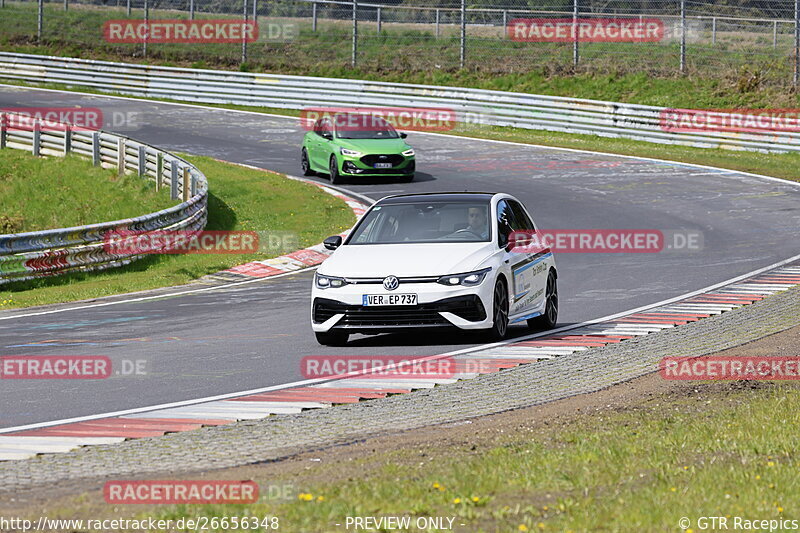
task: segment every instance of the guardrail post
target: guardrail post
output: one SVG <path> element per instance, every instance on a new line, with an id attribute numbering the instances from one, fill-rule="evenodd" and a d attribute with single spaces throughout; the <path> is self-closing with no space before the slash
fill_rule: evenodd
<path id="1" fill-rule="evenodd" d="M 43 29 L 43 0 L 38 0 L 37 26 L 37 41 L 41 41 L 42 37 Z"/>
<path id="2" fill-rule="evenodd" d="M 7 143 L 7 134 L 6 113 L 0 113 L 0 149 L 5 148 Z"/>
<path id="3" fill-rule="evenodd" d="M 126 142 L 124 138 L 118 138 L 117 155 L 117 159 L 118 175 L 123 176 L 126 171 Z"/>
<path id="4" fill-rule="evenodd" d="M 147 53 L 147 44 L 149 36 L 149 4 L 148 0 L 144 0 L 144 23 L 146 31 L 145 36 L 143 40 L 143 57 L 146 57 Z"/>
<path id="5" fill-rule="evenodd" d="M 317 31 L 317 3 L 313 1 L 312 6 L 312 31 L 315 32 Z"/>
<path id="6" fill-rule="evenodd" d="M 357 63 L 357 50 L 358 36 L 357 13 L 357 9 L 358 7 L 357 0 L 352 0 L 352 47 L 351 62 L 351 66 L 355 67 Z"/>
<path id="7" fill-rule="evenodd" d="M 63 149 L 65 157 L 71 152 L 72 136 L 72 129 L 70 125 L 66 125 L 64 133 L 64 144 Z"/>
<path id="8" fill-rule="evenodd" d="M 196 176 L 192 175 L 191 180 L 191 197 L 194 197 L 197 193 L 197 180 Z"/>
<path id="9" fill-rule="evenodd" d="M 190 195 L 190 184 L 191 176 L 189 167 L 183 167 L 182 194 L 182 199 L 184 202 L 189 200 L 191 196 Z"/>
<path id="10" fill-rule="evenodd" d="M 502 14 L 503 16 L 503 29 L 504 35 L 508 36 L 508 29 L 507 31 L 508 23 L 508 14 L 507 10 L 503 10 Z"/>
<path id="11" fill-rule="evenodd" d="M 795 33 L 794 46 L 795 58 L 793 82 L 796 87 L 798 84 L 798 80 L 800 77 L 800 1 L 795 0 L 794 5 L 794 14 L 795 18 L 794 33 Z"/>
<path id="12" fill-rule="evenodd" d="M 178 198 L 178 163 L 176 160 L 172 160 L 171 165 L 171 184 L 170 182 L 171 190 L 170 188 L 171 199 L 174 200 Z"/>
<path id="13" fill-rule="evenodd" d="M 377 29 L 377 33 L 380 34 L 381 32 L 382 23 L 381 16 L 381 7 L 377 7 L 376 12 Z"/>
<path id="14" fill-rule="evenodd" d="M 242 39 L 241 62 L 242 64 L 246 63 L 247 59 L 247 48 L 246 27 L 246 23 L 248 19 L 248 9 L 247 11 L 248 4 L 247 0 L 243 0 L 243 19 L 244 21 L 242 31 L 243 36 Z"/>
<path id="15" fill-rule="evenodd" d="M 681 32 L 680 55 L 680 72 L 683 73 L 685 72 L 686 64 L 686 21 L 685 4 L 685 0 L 680 0 Z"/>
<path id="16" fill-rule="evenodd" d="M 100 133 L 97 131 L 92 131 L 92 160 L 94 166 L 99 166 L 101 161 L 100 152 Z"/>
<path id="17" fill-rule="evenodd" d="M 712 17 L 711 20 L 711 44 L 713 45 L 717 44 L 717 17 Z"/>
<path id="18" fill-rule="evenodd" d="M 435 13 L 435 35 L 436 39 L 439 39 L 440 35 L 440 10 L 436 8 Z"/>
<path id="19" fill-rule="evenodd" d="M 146 177 L 146 150 L 145 146 L 141 145 L 138 148 L 138 177 Z"/>
<path id="20" fill-rule="evenodd" d="M 777 31 L 778 25 L 778 21 L 774 19 L 773 24 L 773 48 L 776 49 L 777 47 L 777 37 L 778 33 Z"/>
<path id="21" fill-rule="evenodd" d="M 257 24 L 257 8 L 258 0 L 253 0 L 252 17 L 254 24 Z"/>
<path id="22" fill-rule="evenodd" d="M 573 41 L 573 66 L 577 67 L 579 60 L 579 42 L 578 38 L 579 34 L 578 29 L 579 5 L 579 0 L 574 0 L 573 5 L 573 30 L 574 34 Z"/>
<path id="23" fill-rule="evenodd" d="M 156 192 L 160 191 L 163 174 L 163 153 L 158 150 L 156 161 Z"/>
<path id="24" fill-rule="evenodd" d="M 194 0 L 190 0 L 189 9 L 189 16 L 190 20 L 194 20 L 195 14 L 195 4 Z"/>
<path id="25" fill-rule="evenodd" d="M 127 17 L 130 17 L 131 15 L 131 0 L 127 0 L 126 8 L 127 12 Z"/>
<path id="26" fill-rule="evenodd" d="M 460 68 L 463 69 L 465 65 L 466 53 L 466 4 L 465 0 L 461 0 L 460 13 Z"/>
<path id="27" fill-rule="evenodd" d="M 69 3 L 68 5 L 69 0 L 64 0 L 63 7 L 65 12 L 69 10 L 68 9 Z"/>
<path id="28" fill-rule="evenodd" d="M 41 132 L 40 123 L 37 119 L 34 123 L 32 135 L 32 152 L 34 156 L 39 156 L 40 154 Z"/>

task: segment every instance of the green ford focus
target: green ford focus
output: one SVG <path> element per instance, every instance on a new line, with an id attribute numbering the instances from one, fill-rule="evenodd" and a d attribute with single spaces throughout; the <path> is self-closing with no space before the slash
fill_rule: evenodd
<path id="1" fill-rule="evenodd" d="M 386 176 L 397 177 L 406 182 L 413 181 L 415 170 L 415 152 L 404 140 L 407 134 L 397 132 L 392 125 L 382 118 L 365 114 L 349 113 L 339 113 L 334 115 L 322 117 L 315 121 L 312 129 L 305 134 L 302 147 L 301 162 L 304 175 L 309 176 L 318 173 L 328 174 L 332 184 L 337 184 L 349 178 Z"/>

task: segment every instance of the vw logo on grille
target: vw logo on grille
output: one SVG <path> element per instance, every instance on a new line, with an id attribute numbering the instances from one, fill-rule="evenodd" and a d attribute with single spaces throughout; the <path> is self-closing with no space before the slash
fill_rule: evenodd
<path id="1" fill-rule="evenodd" d="M 399 285 L 399 281 L 396 276 L 390 275 L 383 280 L 383 287 L 387 290 L 391 291 L 396 289 Z"/>

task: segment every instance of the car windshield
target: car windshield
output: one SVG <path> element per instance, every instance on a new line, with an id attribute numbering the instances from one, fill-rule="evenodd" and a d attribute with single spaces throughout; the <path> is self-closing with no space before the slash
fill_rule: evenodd
<path id="1" fill-rule="evenodd" d="M 433 203 L 410 203 L 376 206 L 366 214 L 354 230 L 347 242 L 354 245 L 369 244 L 412 243 L 443 242 L 488 242 L 491 237 L 489 210 L 489 202 L 437 202 Z"/>
<path id="2" fill-rule="evenodd" d="M 399 135 L 392 125 L 381 117 L 367 114 L 339 114 L 334 117 L 334 123 L 337 137 L 343 139 L 398 139 Z"/>

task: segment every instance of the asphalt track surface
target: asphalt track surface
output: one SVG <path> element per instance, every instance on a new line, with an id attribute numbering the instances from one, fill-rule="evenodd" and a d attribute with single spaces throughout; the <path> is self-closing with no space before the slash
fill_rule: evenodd
<path id="1" fill-rule="evenodd" d="M 736 173 L 674 164 L 410 132 L 408 142 L 417 150 L 418 179 L 409 185 L 382 180 L 348 184 L 344 187 L 373 199 L 403 192 L 452 191 L 502 191 L 517 196 L 530 208 L 539 227 L 557 229 L 652 229 L 701 232 L 703 249 L 631 254 L 557 254 L 561 303 L 560 325 L 601 317 L 683 294 L 786 259 L 800 251 L 800 189 L 790 184 Z M 475 335 L 428 333 L 357 336 L 344 348 L 321 347 L 315 341 L 309 323 L 311 272 L 306 272 L 230 288 L 166 298 L 0 320 L 0 355 L 106 355 L 119 370 L 123 361 L 144 360 L 146 376 L 118 376 L 103 380 L 0 380 L 0 428 L 111 412 L 301 381 L 300 360 L 305 355 L 339 354 L 428 355 L 477 346 L 483 341 Z M 0 88 L 0 107 L 101 107 L 108 123 L 103 127 L 169 150 L 210 156 L 294 175 L 299 174 L 299 150 L 303 131 L 296 120 L 221 110 L 17 88 Z M 514 327 L 512 337 L 529 333 L 524 327 Z"/>

